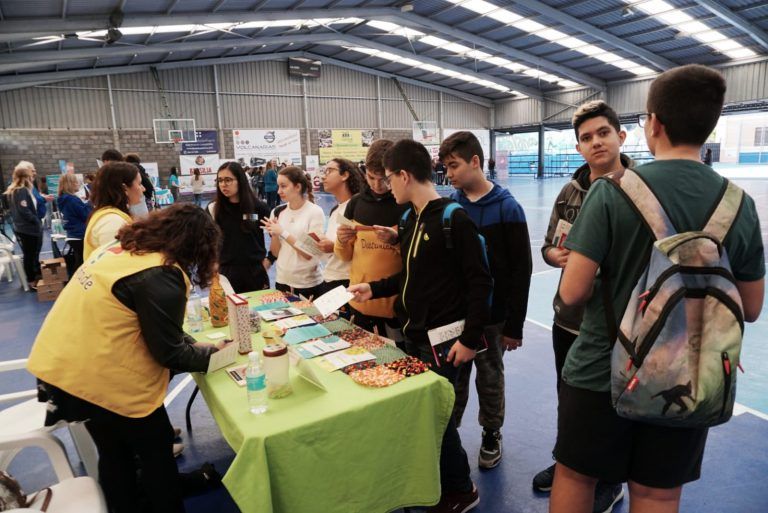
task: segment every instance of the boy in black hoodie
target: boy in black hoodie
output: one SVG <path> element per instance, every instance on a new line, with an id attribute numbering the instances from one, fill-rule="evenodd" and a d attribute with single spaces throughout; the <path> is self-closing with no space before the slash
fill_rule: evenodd
<path id="1" fill-rule="evenodd" d="M 507 190 L 487 179 L 483 172 L 483 149 L 475 135 L 467 131 L 460 131 L 453 134 L 440 145 L 439 158 L 447 169 L 447 178 L 457 190 L 452 196 L 465 210 L 478 227 L 486 242 L 494 288 L 490 323 L 484 328 L 488 350 L 479 353 L 474 361 L 477 370 L 476 385 L 479 401 L 479 422 L 483 429 L 482 442 L 478 457 L 479 467 L 488 469 L 496 467 L 502 458 L 501 429 L 504 421 L 505 395 L 503 353 L 519 348 L 522 343 L 532 268 L 530 243 L 524 210 Z M 460 367 L 456 387 L 456 399 L 454 413 L 459 425 L 468 399 L 472 363 Z"/>
<path id="2" fill-rule="evenodd" d="M 479 348 L 483 347 L 483 329 L 489 318 L 489 301 L 493 287 L 481 241 L 474 223 L 462 209 L 455 210 L 451 217 L 450 230 L 446 230 L 443 221 L 443 211 L 453 201 L 439 196 L 431 181 L 431 165 L 429 153 L 421 144 L 411 140 L 400 140 L 383 156 L 386 175 L 398 204 L 413 203 L 398 231 L 388 227 L 377 226 L 377 233 L 382 237 L 400 238 L 403 269 L 400 273 L 373 283 L 363 283 L 349 287 L 359 301 L 399 294 L 394 308 L 402 324 L 407 352 L 431 364 L 433 370 L 454 383 L 461 364 L 472 360 Z M 467 457 L 461 443 L 455 421 L 452 415 L 443 437 L 440 461 L 442 494 L 440 502 L 429 511 L 436 512 L 467 512 L 479 503 L 479 495 L 470 478 Z M 460 336 L 441 340 L 433 330 L 451 325 L 458 322 Z"/>

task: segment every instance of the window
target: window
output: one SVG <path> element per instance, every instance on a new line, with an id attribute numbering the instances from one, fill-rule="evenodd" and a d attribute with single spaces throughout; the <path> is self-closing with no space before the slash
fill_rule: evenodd
<path id="1" fill-rule="evenodd" d="M 755 139 L 754 146 L 768 146 L 768 127 L 759 127 L 755 129 Z"/>

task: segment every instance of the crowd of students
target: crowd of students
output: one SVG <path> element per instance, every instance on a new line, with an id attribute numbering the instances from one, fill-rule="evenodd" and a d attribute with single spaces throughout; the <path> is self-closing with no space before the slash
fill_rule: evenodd
<path id="1" fill-rule="evenodd" d="M 434 167 L 426 148 L 414 140 L 375 141 L 368 151 L 364 171 L 346 159 L 331 159 L 323 172 L 324 187 L 337 201 L 327 220 L 313 197 L 312 183 L 300 167 L 267 165 L 265 173 L 275 172 L 274 191 L 263 180 L 267 203 L 258 197 L 240 163 L 226 162 L 217 170 L 215 198 L 205 210 L 181 203 L 148 216 L 133 213 L 144 201 L 142 178 L 135 165 L 109 161 L 98 172 L 92 188 L 93 211 L 82 234 L 85 261 L 50 312 L 33 347 L 29 367 L 58 408 L 49 421 L 91 419 L 87 425 L 101 453 L 100 478 L 112 511 L 128 511 L 142 496 L 158 511 L 183 511 L 182 490 L 171 454 L 172 430 L 162 403 L 169 370 L 203 370 L 214 348 L 197 345 L 182 331 L 185 298 L 192 283 L 207 287 L 215 270 L 227 276 L 237 292 L 269 288 L 268 269 L 276 265 L 276 289 L 315 297 L 341 284 L 354 294 L 349 310 L 356 324 L 389 337 L 455 386 L 456 404 L 443 436 L 439 465 L 442 495 L 433 512 L 468 512 L 479 503 L 480 491 L 470 478 L 470 463 L 457 429 L 467 402 L 471 371 L 474 364 L 483 436 L 477 466 L 492 469 L 502 460 L 502 429 L 505 413 L 503 352 L 521 349 L 532 271 L 531 245 L 524 210 L 509 191 L 485 177 L 483 147 L 471 132 L 456 132 L 440 144 L 439 159 L 455 192 L 450 198 L 440 197 L 433 181 Z M 554 302 L 553 346 L 558 395 L 558 432 L 553 454 L 556 463 L 533 476 L 534 489 L 551 493 L 550 512 L 609 512 L 623 496 L 622 483 L 628 482 L 632 513 L 678 512 L 682 485 L 699 477 L 708 428 L 659 426 L 618 416 L 611 403 L 611 351 L 615 330 L 655 240 L 640 214 L 608 179 L 617 180 L 635 164 L 619 151 L 626 135 L 615 112 L 602 100 L 579 106 L 573 118 L 577 149 L 586 161 L 556 198 L 542 251 L 545 262 L 563 271 Z M 643 127 L 654 161 L 634 170 L 656 196 L 677 231 L 701 230 L 718 203 L 726 180 L 698 160 L 701 147 L 716 123 L 724 103 L 725 81 L 717 71 L 695 64 L 664 72 L 651 84 Z M 746 193 L 732 226 L 723 239 L 747 323 L 758 318 L 764 295 L 764 251 L 754 202 Z M 18 172 L 11 189 L 18 218 L 39 234 L 27 170 Z M 554 239 L 560 220 L 573 225 L 563 245 Z M 460 335 L 440 337 L 440 329 L 458 323 Z M 92 370 L 124 362 L 107 375 Z M 144 470 L 141 482 L 135 480 L 136 465 Z M 284 202 L 270 206 L 272 191 Z M 74 349 L 85 339 L 91 350 Z M 90 311 L 98 301 L 96 325 Z"/>

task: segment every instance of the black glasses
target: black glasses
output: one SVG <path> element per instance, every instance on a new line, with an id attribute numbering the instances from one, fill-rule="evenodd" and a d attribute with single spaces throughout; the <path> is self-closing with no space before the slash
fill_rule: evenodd
<path id="1" fill-rule="evenodd" d="M 236 181 L 234 178 L 229 177 L 225 177 L 223 178 L 219 178 L 216 180 L 217 184 L 230 184 Z"/>
<path id="2" fill-rule="evenodd" d="M 388 175 L 385 173 L 383 177 L 379 180 L 383 183 L 388 186 L 391 185 L 391 178 L 394 176 L 399 174 L 402 170 L 398 170 L 393 172 Z"/>
<path id="3" fill-rule="evenodd" d="M 339 172 L 340 172 L 340 169 L 337 167 L 325 167 L 322 171 L 323 176 L 324 175 L 327 175 L 334 171 Z"/>
<path id="4" fill-rule="evenodd" d="M 644 127 L 647 123 L 651 116 L 655 116 L 657 120 L 662 121 L 659 118 L 658 114 L 652 113 L 645 113 L 638 116 L 638 124 L 640 128 Z"/>

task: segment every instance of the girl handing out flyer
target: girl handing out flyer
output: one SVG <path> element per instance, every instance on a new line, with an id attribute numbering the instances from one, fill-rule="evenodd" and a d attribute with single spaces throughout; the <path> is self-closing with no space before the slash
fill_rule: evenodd
<path id="1" fill-rule="evenodd" d="M 324 214 L 320 206 L 315 205 L 310 179 L 299 167 L 289 166 L 279 172 L 277 180 L 279 197 L 285 204 L 277 206 L 272 212 L 271 218 L 262 222 L 271 237 L 270 254 L 277 255 L 276 288 L 281 291 L 291 292 L 308 297 L 318 297 L 323 278 L 320 266 L 319 250 L 308 234 L 322 234 L 325 222 Z"/>

